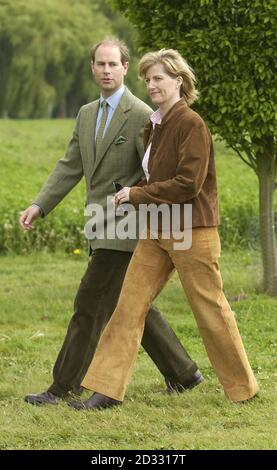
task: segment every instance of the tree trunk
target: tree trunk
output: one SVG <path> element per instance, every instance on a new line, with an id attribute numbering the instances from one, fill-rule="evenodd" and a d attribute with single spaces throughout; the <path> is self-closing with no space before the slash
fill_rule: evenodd
<path id="1" fill-rule="evenodd" d="M 0 117 L 6 117 L 7 103 L 6 104 L 7 98 L 8 83 L 10 74 L 10 70 L 12 62 L 13 52 L 13 48 L 8 39 L 4 37 L 5 38 L 0 38 L 0 68 L 1 72 L 0 77 Z"/>
<path id="2" fill-rule="evenodd" d="M 59 103 L 57 107 L 57 112 L 56 117 L 59 118 L 65 118 L 66 116 L 66 103 L 65 99 L 62 99 Z"/>
<path id="3" fill-rule="evenodd" d="M 274 194 L 276 174 L 274 156 L 265 156 L 258 160 L 259 194 L 259 218 L 261 245 L 264 277 L 263 281 L 264 285 L 264 290 L 271 295 L 277 296 L 277 256 L 276 239 L 274 219 Z"/>

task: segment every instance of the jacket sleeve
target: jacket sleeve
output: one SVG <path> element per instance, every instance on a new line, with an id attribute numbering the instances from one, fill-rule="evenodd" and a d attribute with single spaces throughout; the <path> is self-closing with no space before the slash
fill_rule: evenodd
<path id="1" fill-rule="evenodd" d="M 147 123 L 149 123 L 149 118 L 151 113 L 151 109 L 150 108 L 148 109 L 144 109 L 140 114 L 140 121 L 136 123 L 136 138 L 135 136 L 136 142 L 136 149 L 141 161 L 143 160 L 144 152 L 145 154 L 144 137 L 144 130 Z"/>
<path id="2" fill-rule="evenodd" d="M 165 203 L 169 204 L 178 203 L 184 203 L 192 199 L 198 195 L 205 180 L 207 174 L 211 144 L 211 137 L 204 123 L 198 123 L 192 127 L 187 137 L 181 136 L 178 151 L 178 162 L 176 170 L 176 174 L 173 178 L 163 181 L 159 181 L 148 184 L 143 187 L 133 187 L 130 191 L 130 203 L 136 207 L 140 204 L 148 204 L 152 203 L 159 204 Z"/>
<path id="3" fill-rule="evenodd" d="M 33 202 L 39 206 L 42 209 L 44 216 L 54 209 L 60 202 L 73 188 L 80 180 L 83 175 L 83 167 L 79 144 L 79 134 L 80 112 L 79 112 L 73 134 L 64 157 L 58 161 L 55 167 Z"/>

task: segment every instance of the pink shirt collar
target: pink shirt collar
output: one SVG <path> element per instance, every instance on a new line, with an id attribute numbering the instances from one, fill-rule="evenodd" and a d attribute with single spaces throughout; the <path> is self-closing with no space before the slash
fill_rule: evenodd
<path id="1" fill-rule="evenodd" d="M 151 123 L 152 121 L 154 128 L 156 124 L 161 124 L 162 119 L 162 115 L 161 114 L 160 109 L 157 109 L 150 117 Z"/>

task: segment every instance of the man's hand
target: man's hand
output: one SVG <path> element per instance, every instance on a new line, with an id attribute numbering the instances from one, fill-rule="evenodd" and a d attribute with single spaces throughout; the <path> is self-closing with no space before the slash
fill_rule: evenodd
<path id="1" fill-rule="evenodd" d="M 116 207 L 117 207 L 129 201 L 129 195 L 131 187 L 125 187 L 122 189 L 117 193 L 116 194 L 114 198 L 115 203 Z"/>
<path id="2" fill-rule="evenodd" d="M 40 217 L 40 210 L 38 206 L 32 205 L 31 206 L 27 208 L 23 213 L 22 211 L 19 221 L 20 225 L 24 231 L 29 230 L 33 228 L 32 222 L 39 217 Z"/>

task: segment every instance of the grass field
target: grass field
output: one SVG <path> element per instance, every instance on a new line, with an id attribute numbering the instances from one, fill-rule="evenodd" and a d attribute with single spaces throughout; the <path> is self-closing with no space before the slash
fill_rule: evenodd
<path id="1" fill-rule="evenodd" d="M 276 361 L 277 353 L 277 301 L 260 292 L 261 262 L 257 242 L 258 194 L 257 178 L 239 158 L 221 143 L 216 143 L 216 159 L 222 224 L 221 229 L 223 244 L 222 270 L 226 293 L 235 313 L 249 358 L 261 387 L 259 396 L 244 406 L 235 405 L 227 401 L 211 367 L 200 339 L 193 317 L 181 291 L 178 279 L 174 276 L 156 302 L 162 310 L 205 376 L 205 381 L 196 389 L 177 396 L 167 396 L 162 378 L 145 352 L 141 349 L 124 405 L 116 409 L 103 412 L 76 412 L 63 403 L 57 407 L 34 408 L 22 401 L 25 394 L 44 390 L 51 382 L 51 370 L 63 340 L 72 309 L 73 299 L 86 264 L 86 244 L 83 234 L 83 207 L 85 191 L 83 182 L 69 195 L 49 217 L 37 223 L 31 234 L 23 234 L 17 223 L 19 212 L 30 204 L 58 158 L 62 157 L 74 124 L 72 120 L 0 121 L 0 157 L 1 167 L 0 204 L 0 253 L 9 255 L 0 257 L 0 378 L 0 449 L 185 449 L 277 449 L 277 410 L 276 403 L 277 381 Z M 80 255 L 72 255 L 75 248 L 80 249 Z"/>
<path id="2" fill-rule="evenodd" d="M 162 378 L 146 354 L 141 349 L 124 405 L 120 408 L 103 412 L 75 412 L 64 403 L 56 407 L 36 408 L 26 404 L 23 400 L 25 393 L 43 391 L 51 382 L 51 369 L 62 342 L 72 310 L 72 304 L 78 284 L 87 262 L 86 257 L 69 255 L 59 252 L 54 255 L 45 253 L 22 256 L 12 255 L 0 258 L 1 279 L 0 296 L 1 305 L 0 338 L 1 363 L 0 368 L 0 449 L 185 449 L 277 449 L 277 415 L 276 402 L 277 380 L 276 362 L 277 350 L 277 301 L 259 293 L 260 261 L 256 251 L 242 250 L 234 252 L 224 252 L 222 260 L 222 269 L 226 292 L 236 316 L 249 358 L 261 387 L 260 395 L 246 405 L 235 405 L 227 401 L 210 365 L 189 308 L 184 299 L 176 276 L 171 280 L 157 302 L 199 366 L 206 380 L 192 391 L 176 396 L 167 396 Z"/>
<path id="3" fill-rule="evenodd" d="M 23 254 L 32 250 L 50 250 L 63 249 L 70 252 L 78 246 L 86 251 L 86 243 L 83 236 L 85 188 L 83 181 L 70 193 L 52 214 L 43 221 L 37 221 L 37 230 L 25 236 L 18 226 L 17 220 L 20 211 L 30 204 L 41 187 L 58 158 L 62 157 L 71 135 L 74 124 L 74 120 L 50 120 L 18 121 L 0 120 L 0 157 L 1 167 L 0 204 L 0 253 L 8 254 L 12 252 Z M 221 221 L 221 233 L 223 245 L 229 247 L 243 246 L 247 247 L 257 245 L 258 229 L 258 182 L 254 173 L 230 149 L 226 149 L 223 144 L 216 142 L 216 160 L 218 179 Z"/>

